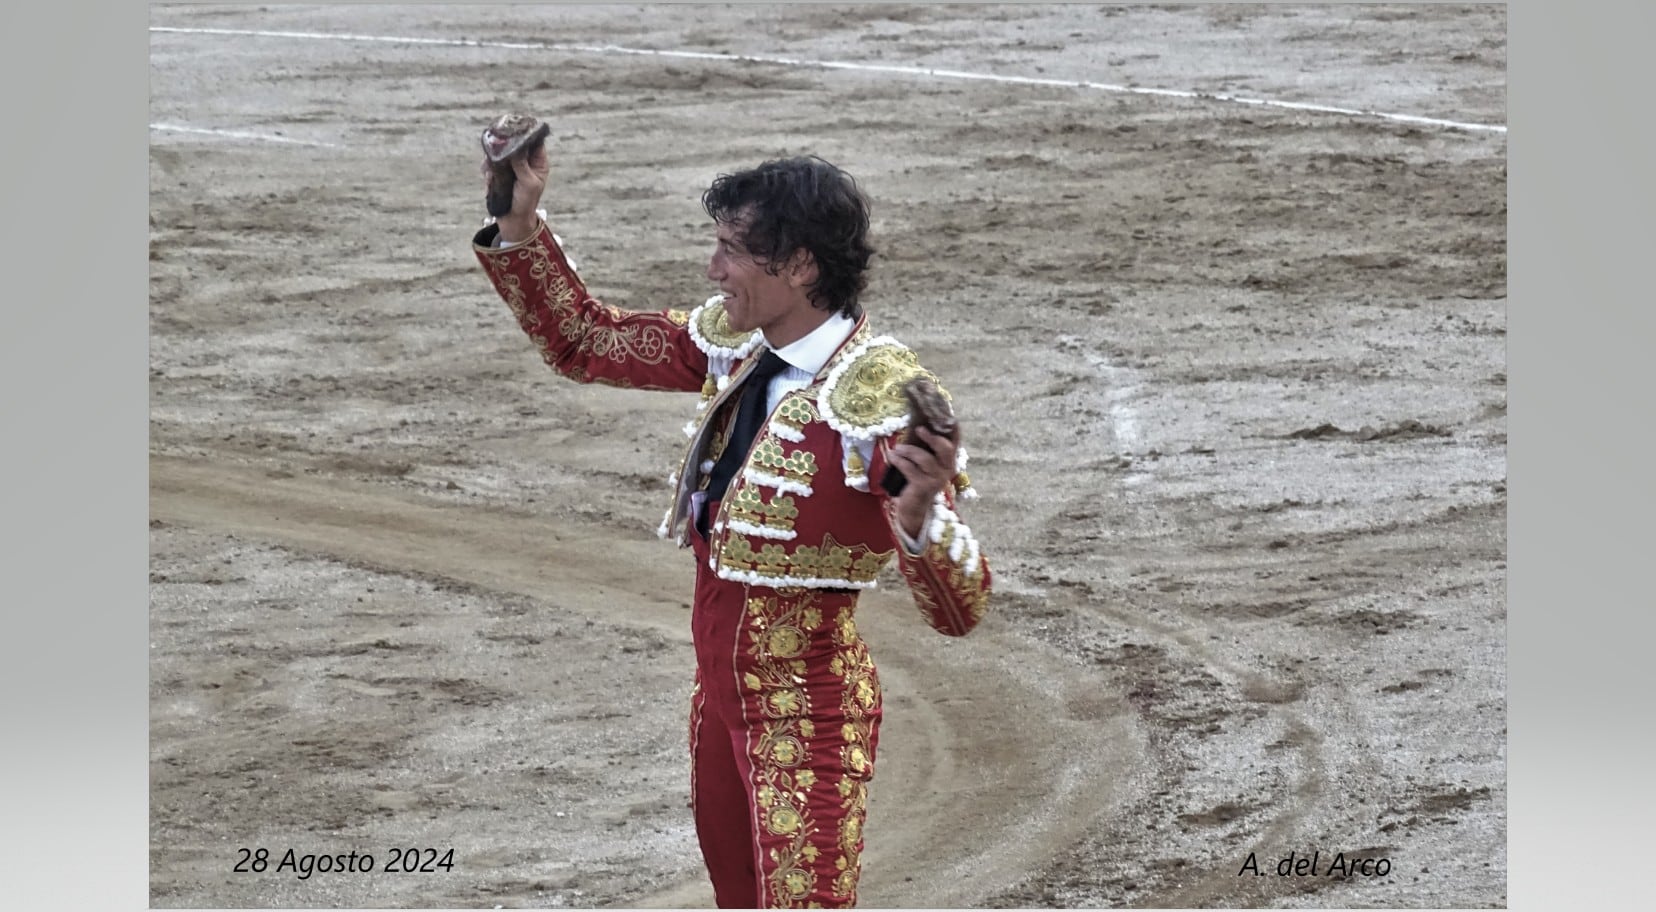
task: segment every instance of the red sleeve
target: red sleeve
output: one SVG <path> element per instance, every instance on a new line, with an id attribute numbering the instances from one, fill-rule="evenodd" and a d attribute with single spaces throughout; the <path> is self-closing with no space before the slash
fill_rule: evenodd
<path id="1" fill-rule="evenodd" d="M 990 567 L 970 530 L 955 512 L 952 491 L 945 487 L 940 504 L 934 504 L 931 521 L 919 537 L 923 547 L 920 554 L 911 557 L 902 545 L 896 514 L 895 499 L 886 494 L 880 482 L 886 471 L 886 450 L 890 441 L 882 438 L 875 446 L 868 472 L 870 487 L 881 499 L 896 547 L 899 570 L 907 583 L 924 618 L 931 627 L 946 635 L 961 637 L 975 628 L 986 610 L 992 583 Z"/>
<path id="2" fill-rule="evenodd" d="M 550 367 L 572 380 L 643 389 L 690 391 L 701 390 L 707 374 L 707 358 L 689 337 L 686 312 L 629 312 L 600 303 L 590 295 L 543 221 L 534 237 L 525 242 L 502 248 L 493 247 L 499 226 L 489 225 L 473 238 L 474 253 L 496 289 Z"/>

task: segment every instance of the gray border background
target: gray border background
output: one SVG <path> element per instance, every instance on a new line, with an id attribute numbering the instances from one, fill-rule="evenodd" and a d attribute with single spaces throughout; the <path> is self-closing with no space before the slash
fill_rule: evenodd
<path id="1" fill-rule="evenodd" d="M 147 180 L 147 11 L 144 6 L 31 4 L 6 11 L 7 53 L 0 55 L 5 91 L 5 290 L 0 309 L 0 516 L 4 516 L 4 619 L 0 642 L 0 691 L 6 714 L 0 746 L 0 781 L 5 783 L 0 840 L 0 893 L 11 908 L 140 908 L 147 903 Z"/>
<path id="2" fill-rule="evenodd" d="M 1514 908 L 1609 908 L 1632 904 L 1650 840 L 1652 746 L 1650 586 L 1637 584 L 1649 567 L 1650 522 L 1639 514 L 1651 507 L 1648 346 L 1654 336 L 1647 274 L 1653 260 L 1652 128 L 1646 113 L 1656 18 L 1648 6 L 1579 9 L 1535 1 L 1509 10 L 1509 441 L 1509 904 Z"/>
<path id="3" fill-rule="evenodd" d="M 8 14 L 8 30 L 22 48 L 4 58 L 7 91 L 6 274 L 13 284 L 0 319 L 0 364 L 5 568 L 22 586 L 9 588 L 0 670 L 6 701 L 4 768 L 6 819 L 0 857 L 13 907 L 129 909 L 147 907 L 147 165 L 147 10 L 143 4 L 25 6 Z M 1632 903 L 1655 802 L 1651 801 L 1650 587 L 1638 585 L 1647 566 L 1649 479 L 1645 347 L 1656 336 L 1645 270 L 1656 258 L 1648 86 L 1656 13 L 1627 4 L 1584 6 L 1527 0 L 1510 8 L 1509 423 L 1509 540 L 1510 900 L 1512 908 L 1607 907 Z M 63 141 L 96 127 L 97 144 Z"/>

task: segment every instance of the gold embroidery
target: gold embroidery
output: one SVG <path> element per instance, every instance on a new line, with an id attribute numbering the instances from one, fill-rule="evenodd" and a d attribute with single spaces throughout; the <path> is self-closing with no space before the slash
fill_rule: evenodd
<path id="1" fill-rule="evenodd" d="M 689 316 L 689 312 L 681 310 L 673 309 L 665 312 L 665 316 L 673 325 L 681 327 L 688 325 Z"/>
<path id="2" fill-rule="evenodd" d="M 848 786 L 840 791 L 845 799 L 840 806 L 846 810 L 840 824 L 837 842 L 841 855 L 834 861 L 838 872 L 831 884 L 835 896 L 854 902 L 860 870 L 860 857 L 863 820 L 866 814 L 866 787 L 863 782 L 847 778 L 841 781 Z"/>
<path id="3" fill-rule="evenodd" d="M 933 543 L 924 554 L 933 567 L 943 568 L 942 580 L 954 602 L 963 605 L 974 622 L 981 618 L 987 607 L 989 591 L 981 585 L 978 577 L 968 577 L 963 567 L 950 559 L 947 543 Z M 983 573 L 980 567 L 976 572 Z"/>
<path id="4" fill-rule="evenodd" d="M 760 493 L 756 488 L 749 486 L 738 487 L 730 497 L 728 508 L 729 519 L 756 524 L 762 523 L 764 506 Z"/>
<path id="5" fill-rule="evenodd" d="M 754 571 L 763 576 L 776 577 L 785 576 L 790 565 L 789 557 L 782 545 L 771 543 L 767 543 L 761 547 L 754 561 Z"/>
<path id="6" fill-rule="evenodd" d="M 875 578 L 886 563 L 886 558 L 877 552 L 866 552 L 856 559 L 852 565 L 852 575 L 859 578 Z"/>
<path id="7" fill-rule="evenodd" d="M 834 632 L 835 643 L 840 651 L 830 663 L 830 672 L 842 677 L 841 708 L 846 720 L 840 732 L 847 745 L 842 749 L 842 763 L 845 773 L 835 785 L 844 811 L 836 838 L 840 856 L 834 861 L 838 872 L 831 885 L 836 897 L 854 900 L 860 870 L 861 832 L 866 809 L 866 780 L 872 776 L 872 732 L 874 714 L 879 710 L 880 691 L 874 665 L 865 645 L 859 638 L 851 612 L 844 612 Z"/>
<path id="8" fill-rule="evenodd" d="M 752 462 L 756 465 L 769 470 L 780 470 L 784 463 L 785 457 L 780 442 L 773 437 L 766 437 L 755 449 L 752 455 Z"/>
<path id="9" fill-rule="evenodd" d="M 849 446 L 846 450 L 848 471 L 851 476 L 862 476 L 866 475 L 866 469 L 864 461 L 859 450 L 854 446 Z"/>
<path id="10" fill-rule="evenodd" d="M 768 643 L 771 653 L 780 658 L 794 658 L 801 654 L 804 650 L 806 643 L 804 636 L 798 629 L 788 626 L 777 626 L 770 631 Z"/>
<path id="11" fill-rule="evenodd" d="M 804 580 L 831 579 L 859 583 L 872 582 L 895 554 L 895 550 L 874 552 L 864 544 L 849 546 L 840 544 L 830 534 L 824 537 L 820 546 L 796 545 L 791 551 L 778 543 L 766 543 L 756 554 L 749 539 L 739 533 L 725 537 L 717 559 L 722 566 L 735 570 L 752 572 L 761 577 L 777 579 L 791 578 Z"/>
<path id="12" fill-rule="evenodd" d="M 739 333 L 729 327 L 727 315 L 722 303 L 701 308 L 697 318 L 697 329 L 703 339 L 715 346 L 732 349 L 738 349 L 753 338 L 753 332 Z"/>
<path id="13" fill-rule="evenodd" d="M 567 315 L 575 312 L 578 293 L 575 287 L 555 264 L 548 250 L 537 243 L 524 248 L 516 254 L 520 258 L 529 260 L 529 275 L 536 283 L 554 317 Z M 540 325 L 537 319 L 535 325 Z"/>
<path id="14" fill-rule="evenodd" d="M 860 745 L 853 744 L 847 747 L 844 752 L 844 763 L 848 773 L 859 778 L 868 777 L 870 765 L 865 748 Z"/>
<path id="15" fill-rule="evenodd" d="M 556 327 L 544 327 L 540 314 L 529 310 L 521 284 L 515 275 L 503 272 L 499 277 L 501 293 L 525 330 L 535 337 L 543 359 L 554 366 L 555 356 L 543 335 L 545 330 L 552 329 L 577 351 L 620 363 L 632 358 L 649 365 L 664 363 L 673 357 L 670 333 L 687 321 L 687 315 L 672 312 L 652 313 L 634 313 L 594 302 L 586 309 L 579 306 L 580 292 L 544 247 L 535 243 L 512 255 L 529 261 L 529 275 L 536 284 Z M 613 321 L 626 325 L 614 326 L 605 324 L 600 316 L 605 313 Z"/>
<path id="16" fill-rule="evenodd" d="M 933 376 L 922 367 L 913 351 L 897 342 L 870 346 L 845 366 L 842 373 L 827 391 L 827 406 L 838 421 L 857 429 L 874 428 L 893 419 L 908 416 L 908 406 L 901 387 L 914 376 Z"/>
<path id="17" fill-rule="evenodd" d="M 770 750 L 770 755 L 773 761 L 781 766 L 790 768 L 796 766 L 804 756 L 804 752 L 801 742 L 796 738 L 789 736 L 784 736 L 776 739 Z"/>
<path id="18" fill-rule="evenodd" d="M 750 463 L 761 471 L 798 484 L 809 486 L 818 468 L 813 451 L 801 449 L 789 453 L 784 451 L 782 442 L 772 434 L 767 434 L 755 448 Z"/>
<path id="19" fill-rule="evenodd" d="M 766 712 L 773 717 L 782 718 L 794 717 L 801 713 L 807 702 L 803 692 L 795 688 L 783 688 L 771 692 L 767 697 L 765 705 Z"/>
<path id="20" fill-rule="evenodd" d="M 560 334 L 575 343 L 578 351 L 621 363 L 634 359 L 647 365 L 663 363 L 672 357 L 670 334 L 673 330 L 671 323 L 663 314 L 636 313 L 628 315 L 626 324 L 621 326 L 604 325 L 593 312 L 577 312 L 566 317 L 558 326 Z"/>
<path id="21" fill-rule="evenodd" d="M 791 395 L 784 398 L 778 406 L 775 418 L 796 430 L 817 419 L 815 411 L 806 395 Z"/>
<path id="22" fill-rule="evenodd" d="M 809 840 L 817 829 L 809 814 L 808 790 L 817 782 L 814 771 L 795 768 L 810 757 L 809 739 L 815 736 L 807 694 L 797 685 L 795 676 L 803 673 L 803 663 L 792 658 L 803 651 L 813 630 L 821 626 L 821 611 L 813 606 L 814 594 L 807 591 L 796 597 L 756 597 L 746 600 L 747 653 L 755 662 L 743 679 L 748 689 L 759 693 L 767 719 L 752 749 L 755 792 L 766 831 L 787 841 L 767 851 L 773 869 L 767 878 L 773 903 L 792 905 L 814 891 L 817 877 L 811 866 L 821 853 Z"/>
<path id="23" fill-rule="evenodd" d="M 911 584 L 910 589 L 922 616 L 928 625 L 934 628 L 941 628 L 945 626 L 936 601 L 929 587 L 922 584 Z"/>
<path id="24" fill-rule="evenodd" d="M 724 544 L 718 556 L 719 562 L 739 569 L 752 570 L 754 566 L 754 553 L 750 542 L 746 537 L 738 535 L 731 535 L 724 538 Z"/>
<path id="25" fill-rule="evenodd" d="M 824 549 L 820 554 L 819 572 L 827 576 L 835 578 L 848 578 L 853 562 L 850 549 L 841 547 L 830 549 Z"/>
<path id="26" fill-rule="evenodd" d="M 779 529 L 790 530 L 794 529 L 794 520 L 798 518 L 799 512 L 792 496 L 777 494 L 769 503 L 764 505 L 763 511 L 766 517 L 766 525 Z"/>
<path id="27" fill-rule="evenodd" d="M 773 834 L 788 835 L 795 833 L 800 829 L 803 821 L 801 815 L 791 807 L 781 804 L 777 804 L 771 808 L 767 821 L 769 829 Z"/>
<path id="28" fill-rule="evenodd" d="M 821 550 L 806 547 L 797 549 L 791 554 L 792 560 L 793 576 L 805 579 L 815 579 L 821 577 Z"/>
<path id="29" fill-rule="evenodd" d="M 790 899 L 796 900 L 808 894 L 814 884 L 815 878 L 814 873 L 795 867 L 784 869 L 779 869 L 778 876 L 785 896 Z M 811 855 L 815 854 L 815 846 L 805 846 Z"/>
<path id="30" fill-rule="evenodd" d="M 964 633 L 981 620 L 987 609 L 990 590 L 982 584 L 982 576 L 968 577 L 963 567 L 949 557 L 948 543 L 952 538 L 952 529 L 946 529 L 943 543 L 930 542 L 919 557 L 910 559 L 903 566 L 903 572 L 917 605 L 928 624 L 938 630 L 956 635 Z M 969 623 L 963 623 L 955 609 L 964 607 Z M 984 572 L 980 566 L 974 571 L 979 575 Z"/>
<path id="31" fill-rule="evenodd" d="M 797 450 L 787 456 L 781 465 L 783 476 L 789 480 L 809 485 L 817 469 L 814 453 L 808 450 Z"/>
<path id="32" fill-rule="evenodd" d="M 728 509 L 731 520 L 784 531 L 792 531 L 799 512 L 793 497 L 777 493 L 768 504 L 764 501 L 759 487 L 751 485 L 739 486 L 732 495 Z"/>
<path id="33" fill-rule="evenodd" d="M 505 272 L 492 273 L 496 282 L 498 290 L 520 324 L 526 327 L 530 325 L 528 321 L 524 294 L 521 283 L 516 275 Z"/>

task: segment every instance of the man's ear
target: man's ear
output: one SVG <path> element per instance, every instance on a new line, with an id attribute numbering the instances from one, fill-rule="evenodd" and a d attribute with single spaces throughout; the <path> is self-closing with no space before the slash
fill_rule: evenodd
<path id="1" fill-rule="evenodd" d="M 810 251 L 804 248 L 798 248 L 789 259 L 787 271 L 787 281 L 791 287 L 809 287 L 815 283 L 819 273 L 816 261 Z"/>

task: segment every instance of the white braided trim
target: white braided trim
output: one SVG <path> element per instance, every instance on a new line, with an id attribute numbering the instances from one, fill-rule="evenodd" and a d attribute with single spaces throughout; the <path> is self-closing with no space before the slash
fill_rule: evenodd
<path id="1" fill-rule="evenodd" d="M 779 420 L 773 420 L 769 425 L 769 430 L 776 437 L 796 443 L 804 441 L 805 435 L 799 430 Z"/>
<path id="2" fill-rule="evenodd" d="M 670 507 L 664 514 L 664 517 L 657 530 L 657 534 L 658 538 L 666 539 L 669 535 L 669 527 L 672 517 L 673 511 Z"/>
<path id="3" fill-rule="evenodd" d="M 866 428 L 848 424 L 837 416 L 829 403 L 830 395 L 848 368 L 872 347 L 887 345 L 909 350 L 906 346 L 891 336 L 879 336 L 861 344 L 841 358 L 825 380 L 817 399 L 818 410 L 824 421 L 841 434 L 859 440 L 870 441 L 908 427 L 909 417 L 906 411 L 901 415 L 892 417 Z"/>
<path id="4" fill-rule="evenodd" d="M 927 528 L 927 538 L 933 543 L 942 543 L 944 533 L 958 518 L 948 506 L 943 495 L 940 491 L 934 498 L 930 521 Z"/>
<path id="5" fill-rule="evenodd" d="M 932 518 L 927 527 L 925 538 L 934 544 L 941 544 L 948 538 L 947 552 L 950 560 L 963 568 L 967 576 L 974 576 L 979 569 L 979 547 L 970 529 L 944 501 L 941 492 L 934 501 Z"/>
<path id="6" fill-rule="evenodd" d="M 809 486 L 757 470 L 750 467 L 743 470 L 743 476 L 747 481 L 775 488 L 780 492 L 793 493 L 808 497 L 813 493 L 813 489 Z"/>
<path id="7" fill-rule="evenodd" d="M 869 481 L 867 475 L 851 475 L 847 474 L 844 480 L 846 486 L 864 493 L 869 493 Z"/>
<path id="8" fill-rule="evenodd" d="M 717 575 L 723 579 L 774 588 L 792 587 L 815 588 L 840 588 L 869 589 L 876 588 L 878 582 L 873 580 L 862 582 L 843 579 L 804 578 L 788 576 L 776 577 L 762 575 L 754 571 L 738 570 L 719 565 L 713 567 Z"/>
<path id="9" fill-rule="evenodd" d="M 958 474 L 966 471 L 969 462 L 969 458 L 965 445 L 959 445 L 956 451 L 956 473 Z M 978 500 L 979 494 L 970 484 L 956 489 L 957 497 L 964 500 Z"/>
<path id="10" fill-rule="evenodd" d="M 967 576 L 974 576 L 979 568 L 979 545 L 968 527 L 962 523 L 954 523 L 955 538 L 950 547 L 950 559 L 959 565 Z"/>
<path id="11" fill-rule="evenodd" d="M 947 526 L 946 520 L 934 513 L 932 519 L 928 525 L 926 537 L 931 543 L 941 543 L 943 534 Z"/>
<path id="12" fill-rule="evenodd" d="M 692 439 L 696 436 L 696 432 L 698 427 L 698 422 L 693 419 L 686 423 L 683 429 L 685 436 Z"/>
<path id="13" fill-rule="evenodd" d="M 728 528 L 732 531 L 758 537 L 785 541 L 792 540 L 797 537 L 796 531 L 755 525 L 736 519 L 731 519 L 728 524 Z"/>
<path id="14" fill-rule="evenodd" d="M 753 331 L 742 345 L 734 348 L 716 345 L 703 337 L 699 330 L 699 317 L 706 308 L 723 302 L 725 295 L 716 293 L 701 305 L 691 311 L 688 323 L 688 328 L 694 344 L 710 358 L 724 358 L 733 360 L 744 358 L 754 350 L 762 341 L 762 333 L 757 330 Z"/>

